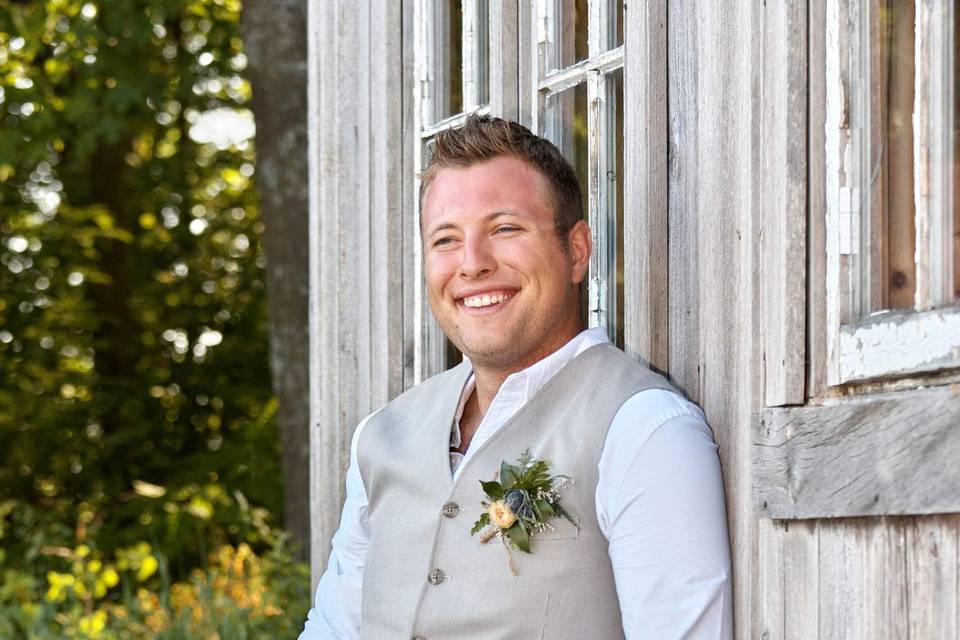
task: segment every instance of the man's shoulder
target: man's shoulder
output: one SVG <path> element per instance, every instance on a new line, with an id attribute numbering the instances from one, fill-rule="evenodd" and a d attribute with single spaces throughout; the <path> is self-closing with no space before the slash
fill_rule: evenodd
<path id="1" fill-rule="evenodd" d="M 460 393 L 471 371 L 469 363 L 465 362 L 434 375 L 395 397 L 368 418 L 365 431 L 388 427 L 392 428 L 405 422 L 410 422 L 406 418 L 425 412 L 439 404 L 458 403 Z"/>
<path id="2" fill-rule="evenodd" d="M 585 384 L 601 382 L 608 385 L 616 381 L 628 386 L 640 389 L 662 389 L 667 391 L 678 392 L 665 376 L 656 371 L 652 370 L 648 364 L 629 355 L 613 344 L 607 342 L 590 347 L 579 355 L 577 359 L 584 358 L 590 362 L 584 362 L 589 373 L 581 379 Z"/>

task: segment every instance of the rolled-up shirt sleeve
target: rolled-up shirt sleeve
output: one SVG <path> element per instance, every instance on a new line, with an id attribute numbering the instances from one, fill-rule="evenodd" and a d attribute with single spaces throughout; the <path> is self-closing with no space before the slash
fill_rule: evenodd
<path id="1" fill-rule="evenodd" d="M 609 548 L 626 638 L 632 640 L 640 638 L 726 640 L 732 637 L 732 600 L 730 555 L 721 470 L 716 444 L 699 408 L 670 391 L 652 390 L 637 394 L 621 408 L 610 427 L 599 466 L 600 478 L 597 490 L 597 508 L 599 523 L 609 542 Z"/>
<path id="2" fill-rule="evenodd" d="M 351 442 L 350 463 L 346 477 L 346 496 L 339 527 L 333 538 L 328 564 L 318 584 L 314 604 L 310 611 L 299 640 L 354 640 L 360 637 L 362 581 L 366 555 L 370 539 L 368 515 L 368 500 L 357 463 L 357 442 L 369 416 L 358 425 Z"/>

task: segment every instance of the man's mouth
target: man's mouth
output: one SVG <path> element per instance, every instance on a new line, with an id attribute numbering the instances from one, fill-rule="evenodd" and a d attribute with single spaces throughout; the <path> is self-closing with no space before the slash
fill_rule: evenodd
<path id="1" fill-rule="evenodd" d="M 510 292 L 496 291 L 487 293 L 464 297 L 461 301 L 463 305 L 469 308 L 481 308 L 490 307 L 501 303 L 513 297 L 515 292 Z"/>

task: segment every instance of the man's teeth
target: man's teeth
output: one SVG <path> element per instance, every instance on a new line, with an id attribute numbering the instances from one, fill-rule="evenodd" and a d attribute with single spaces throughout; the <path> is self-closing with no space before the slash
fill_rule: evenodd
<path id="1" fill-rule="evenodd" d="M 505 294 L 499 294 L 487 295 L 487 294 L 476 296 L 468 297 L 463 300 L 465 306 L 473 308 L 491 306 L 489 305 L 497 304 L 507 299 L 512 296 Z"/>

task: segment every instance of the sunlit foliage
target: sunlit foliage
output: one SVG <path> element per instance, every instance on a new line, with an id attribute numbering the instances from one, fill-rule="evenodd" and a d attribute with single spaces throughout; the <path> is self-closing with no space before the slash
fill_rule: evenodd
<path id="1" fill-rule="evenodd" d="M 278 455 L 267 359 L 260 222 L 252 180 L 254 171 L 253 124 L 247 105 L 250 95 L 238 26 L 239 0 L 40 0 L 33 2 L 0 1 L 0 546 L 5 551 L 0 568 L 33 571 L 37 587 L 69 592 L 51 550 L 89 544 L 108 557 L 148 540 L 168 562 L 172 580 L 186 579 L 216 547 L 249 542 L 259 549 L 270 548 L 271 514 L 280 510 Z"/>

